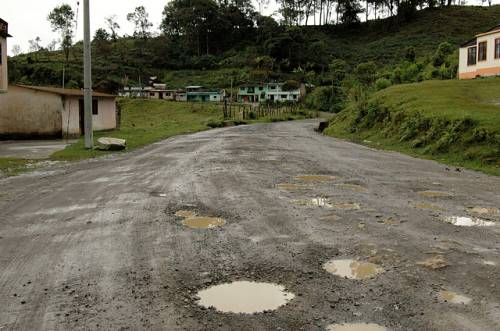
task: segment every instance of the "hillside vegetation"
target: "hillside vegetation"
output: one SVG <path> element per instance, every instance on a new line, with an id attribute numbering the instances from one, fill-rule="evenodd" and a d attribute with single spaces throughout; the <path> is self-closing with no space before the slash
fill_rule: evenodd
<path id="1" fill-rule="evenodd" d="M 489 7 L 455 6 L 419 10 L 411 19 L 402 21 L 397 17 L 375 20 L 364 23 L 344 25 L 302 26 L 292 26 L 278 25 L 273 19 L 264 17 L 246 32 L 220 50 L 211 49 L 209 54 L 183 52 L 177 39 L 165 35 L 147 38 L 129 37 L 110 39 L 105 36 L 93 40 L 93 71 L 95 88 L 114 92 L 124 84 L 146 83 L 149 76 L 156 76 L 171 87 L 182 87 L 189 84 L 200 84 L 210 87 L 228 87 L 250 81 L 269 79 L 292 79 L 317 85 L 328 85 L 329 78 L 324 75 L 333 59 L 344 59 L 351 68 L 363 62 L 374 61 L 380 68 L 397 64 L 405 57 L 408 47 L 413 47 L 416 58 L 432 53 L 443 42 L 448 42 L 455 48 L 478 33 L 499 23 L 500 5 Z M 64 55 L 62 51 L 52 52 L 42 50 L 35 53 L 21 55 L 10 59 L 10 79 L 12 83 L 60 85 Z M 82 85 L 82 46 L 79 42 L 70 51 L 67 72 L 67 86 L 78 87 Z M 270 59 L 267 63 L 257 63 L 261 58 Z M 216 40 L 223 39 L 225 35 L 219 35 Z"/>
<path id="2" fill-rule="evenodd" d="M 396 85 L 375 93 L 366 100 L 351 103 L 348 107 L 333 118 L 325 133 L 332 136 L 347 138 L 352 140 L 424 157 L 440 160 L 454 165 L 470 167 L 500 176 L 500 78 L 483 79 L 462 81 L 455 80 L 439 81 L 428 81 L 420 83 Z"/>

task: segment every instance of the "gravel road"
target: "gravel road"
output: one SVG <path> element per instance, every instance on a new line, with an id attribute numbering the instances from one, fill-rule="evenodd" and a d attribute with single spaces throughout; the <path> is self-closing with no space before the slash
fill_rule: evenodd
<path id="1" fill-rule="evenodd" d="M 136 329 L 173 330 L 324 330 L 330 325 L 355 322 L 374 323 L 392 330 L 500 330 L 500 178 L 465 170 L 457 171 L 433 161 L 415 159 L 398 153 L 382 151 L 323 136 L 313 131 L 315 120 L 218 129 L 165 140 L 138 151 L 70 165 L 56 165 L 47 170 L 0 180 L 0 330 Z M 294 296 L 285 306 L 256 314 L 225 313 L 199 305 L 197 293 L 212 286 L 234 281 L 247 281 L 279 284 Z M 376 264 L 379 274 L 363 279 L 350 279 L 327 272 L 323 265 L 333 259 L 349 259 Z M 225 225 L 207 229 L 187 227 L 175 213 L 181 210 L 225 220 Z M 473 220 L 480 226 L 456 226 L 449 222 Z M 468 300 L 458 304 L 442 290 Z M 324 180 L 296 176 L 325 175 Z"/>

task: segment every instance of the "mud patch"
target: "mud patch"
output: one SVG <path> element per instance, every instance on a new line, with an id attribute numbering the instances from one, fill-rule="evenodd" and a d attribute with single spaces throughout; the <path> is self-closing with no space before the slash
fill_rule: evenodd
<path id="1" fill-rule="evenodd" d="M 334 214 L 329 214 L 331 215 L 327 215 L 323 217 L 321 217 L 321 220 L 330 221 L 336 221 L 340 220 L 340 217 Z"/>
<path id="2" fill-rule="evenodd" d="M 302 175 L 300 176 L 296 176 L 295 179 L 300 181 L 309 182 L 324 182 L 333 181 L 337 179 L 338 178 L 334 176 L 324 175 Z"/>
<path id="3" fill-rule="evenodd" d="M 342 202 L 340 203 L 334 203 L 333 206 L 334 209 L 345 210 L 360 210 L 361 208 L 361 207 L 358 203 L 354 203 L 348 202 L 349 203 Z"/>
<path id="4" fill-rule="evenodd" d="M 348 323 L 344 324 L 341 324 L 329 325 L 326 330 L 329 331 L 384 331 L 388 330 L 386 328 L 376 324 L 372 323 Z"/>
<path id="5" fill-rule="evenodd" d="M 422 192 L 418 192 L 418 194 L 424 197 L 431 198 L 444 198 L 453 197 L 453 194 L 447 192 L 439 191 L 420 191 Z"/>
<path id="6" fill-rule="evenodd" d="M 281 184 L 277 184 L 276 187 L 277 188 L 281 190 L 310 190 L 311 188 L 305 185 L 300 184 L 286 183 L 279 183 Z"/>
<path id="7" fill-rule="evenodd" d="M 439 298 L 441 301 L 448 302 L 454 304 L 462 304 L 466 305 L 472 301 L 472 299 L 466 296 L 450 291 L 441 291 L 439 294 Z"/>
<path id="8" fill-rule="evenodd" d="M 435 270 L 444 268 L 448 266 L 448 264 L 442 255 L 438 255 L 431 258 L 416 263 L 416 265 Z"/>
<path id="9" fill-rule="evenodd" d="M 323 267 L 326 271 L 337 276 L 346 278 L 351 279 L 355 279 L 360 280 L 372 278 L 384 272 L 384 269 L 376 264 L 372 263 L 353 260 L 349 259 L 343 260 L 331 260 L 325 263 Z"/>
<path id="10" fill-rule="evenodd" d="M 445 222 L 456 226 L 467 227 L 486 227 L 493 226 L 497 223 L 493 222 L 484 220 L 479 218 L 469 217 L 450 216 L 442 219 Z"/>
<path id="11" fill-rule="evenodd" d="M 296 205 L 307 206 L 316 207 L 333 208 L 333 204 L 331 203 L 329 199 L 319 197 L 319 198 L 306 199 L 302 200 L 292 200 L 292 203 Z"/>
<path id="12" fill-rule="evenodd" d="M 175 216 L 183 218 L 191 218 L 196 216 L 196 213 L 192 211 L 186 210 L 180 210 L 175 213 Z"/>
<path id="13" fill-rule="evenodd" d="M 263 311 L 275 310 L 286 304 L 296 296 L 292 293 L 286 292 L 284 287 L 280 285 L 269 283 L 261 283 L 245 281 L 235 281 L 237 282 L 228 283 L 214 286 L 198 292 L 198 296 L 199 300 L 198 304 L 207 308 L 213 307 L 221 312 L 228 313 L 251 314 L 265 312 Z"/>

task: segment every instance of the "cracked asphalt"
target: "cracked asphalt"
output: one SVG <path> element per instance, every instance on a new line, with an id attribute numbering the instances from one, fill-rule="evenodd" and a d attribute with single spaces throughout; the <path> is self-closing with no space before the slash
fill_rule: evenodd
<path id="1" fill-rule="evenodd" d="M 448 172 L 445 165 L 392 152 L 382 151 L 323 136 L 313 131 L 318 121 L 309 120 L 218 129 L 169 139 L 130 153 L 67 165 L 54 165 L 45 170 L 0 180 L 0 330 L 61 330 L 74 329 L 133 330 L 324 330 L 331 324 L 356 322 L 375 323 L 391 330 L 500 330 L 500 178 L 466 170 Z M 277 283 L 296 296 L 292 301 L 276 310 L 251 315 L 224 313 L 197 305 L 197 292 L 211 286 L 237 280 Z M 326 272 L 322 265 L 333 259 L 351 259 L 378 264 L 385 272 L 363 280 L 342 278 Z M 227 223 L 212 229 L 195 229 L 185 226 L 175 213 L 180 210 L 192 211 L 199 215 L 222 218 Z M 443 221 L 447 216 L 478 217 L 495 225 L 480 227 L 459 227 Z M 440 299 L 440 291 L 451 291 L 472 299 L 468 304 L 458 304 Z M 304 182 L 296 177 L 301 175 L 329 175 L 333 180 Z"/>

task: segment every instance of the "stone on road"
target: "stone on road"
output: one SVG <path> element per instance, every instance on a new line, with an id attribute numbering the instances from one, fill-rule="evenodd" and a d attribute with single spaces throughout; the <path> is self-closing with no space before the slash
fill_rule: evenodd
<path id="1" fill-rule="evenodd" d="M 499 207 L 500 179 L 471 171 L 447 172 L 444 165 L 391 152 L 381 151 L 320 135 L 314 131 L 318 121 L 303 121 L 225 128 L 172 138 L 132 152 L 68 165 L 55 165 L 42 175 L 25 175 L 0 179 L 0 329 L 55 329 L 272 330 L 325 330 L 332 327 L 375 326 L 389 330 L 498 330 L 500 317 L 500 287 L 498 283 L 500 247 Z M 247 300 L 257 307 L 254 314 L 239 314 L 228 308 L 220 308 L 216 291 L 213 305 L 197 294 L 209 289 L 218 289 L 225 284 L 274 284 L 278 290 L 271 299 L 248 291 L 235 294 L 230 300 Z M 324 265 L 331 261 L 357 261 L 381 271 L 372 277 L 347 277 L 326 271 Z M 478 209 L 482 218 L 495 226 L 459 226 L 443 221 L 447 217 L 476 217 Z M 187 226 L 186 221 L 197 217 L 212 220 L 223 220 L 215 226 Z M 420 261 L 446 260 L 446 267 L 436 268 L 421 266 Z M 468 299 L 466 305 L 443 297 L 443 293 L 456 293 Z M 424 194 L 420 192 L 443 192 L 439 194 Z"/>

